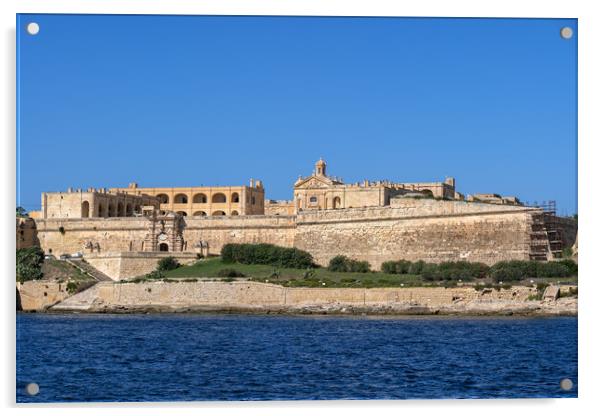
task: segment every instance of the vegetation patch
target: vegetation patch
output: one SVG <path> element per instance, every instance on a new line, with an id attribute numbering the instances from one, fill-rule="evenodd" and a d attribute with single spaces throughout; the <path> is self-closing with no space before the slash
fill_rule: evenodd
<path id="1" fill-rule="evenodd" d="M 338 255 L 331 259 L 328 266 L 328 270 L 334 272 L 350 272 L 367 273 L 371 271 L 369 262 L 363 261 L 354 260 L 342 255 Z"/>
<path id="2" fill-rule="evenodd" d="M 308 252 L 294 248 L 282 247 L 270 244 L 227 244 L 222 247 L 221 254 L 222 262 L 227 263 L 256 264 L 268 265 L 289 268 L 305 269 L 314 265 L 312 256 Z"/>
<path id="3" fill-rule="evenodd" d="M 168 256 L 158 261 L 157 270 L 163 272 L 176 269 L 180 267 L 180 263 L 173 257 L 172 256 Z"/>
<path id="4" fill-rule="evenodd" d="M 217 276 L 218 277 L 234 278 L 241 277 L 245 277 L 245 274 L 235 269 L 231 268 L 225 268 L 218 271 Z"/>
<path id="5" fill-rule="evenodd" d="M 16 250 L 16 280 L 22 283 L 26 281 L 42 279 L 43 275 L 42 268 L 44 261 L 44 252 L 38 247 L 30 247 Z"/>

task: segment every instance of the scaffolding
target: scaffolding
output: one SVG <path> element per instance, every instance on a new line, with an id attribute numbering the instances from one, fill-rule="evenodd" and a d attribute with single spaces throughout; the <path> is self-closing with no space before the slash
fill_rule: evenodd
<path id="1" fill-rule="evenodd" d="M 532 224 L 530 257 L 534 260 L 549 260 L 550 258 L 561 258 L 564 248 L 562 228 L 559 223 L 558 217 L 556 213 L 556 201 L 552 200 L 539 202 L 525 203 L 526 206 L 542 209 L 541 214 L 534 215 Z"/>

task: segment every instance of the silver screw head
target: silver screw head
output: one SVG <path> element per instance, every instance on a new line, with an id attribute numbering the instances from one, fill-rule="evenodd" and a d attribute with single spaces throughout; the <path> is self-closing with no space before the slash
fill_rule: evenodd
<path id="1" fill-rule="evenodd" d="M 568 27 L 563 27 L 560 32 L 562 38 L 567 39 L 571 39 L 573 35 L 573 31 L 572 28 Z"/>
<path id="2" fill-rule="evenodd" d="M 36 35 L 39 33 L 40 27 L 38 23 L 34 22 L 31 22 L 27 24 L 26 28 L 27 32 L 31 35 Z"/>

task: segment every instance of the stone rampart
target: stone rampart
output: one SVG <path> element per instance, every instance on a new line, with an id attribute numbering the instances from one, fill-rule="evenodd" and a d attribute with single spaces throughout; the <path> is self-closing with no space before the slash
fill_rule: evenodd
<path id="1" fill-rule="evenodd" d="M 184 238 L 188 243 L 189 250 L 191 242 L 207 241 L 210 254 L 219 254 L 223 245 L 229 243 L 268 243 L 286 247 L 292 247 L 294 243 L 296 220 L 295 216 L 245 216 L 225 217 L 207 217 L 185 218 Z"/>
<path id="2" fill-rule="evenodd" d="M 25 311 L 40 311 L 44 310 L 50 306 L 60 302 L 70 296 L 66 289 L 67 283 L 60 283 L 53 281 L 35 280 L 37 281 L 27 281 L 23 283 L 17 282 L 16 286 L 17 292 L 17 309 Z"/>
<path id="3" fill-rule="evenodd" d="M 309 313 L 345 313 L 349 312 L 386 313 L 457 313 L 461 314 L 556 313 L 577 314 L 575 298 L 558 309 L 556 303 L 530 301 L 529 296 L 538 293 L 534 287 L 514 287 L 498 290 L 492 289 L 476 290 L 472 287 L 444 288 L 437 287 L 431 288 L 288 288 L 277 285 L 243 281 L 229 282 L 202 281 L 198 282 L 158 282 L 116 283 L 101 282 L 86 291 L 82 292 L 51 308 L 57 311 L 75 310 L 92 312 L 147 311 L 241 311 Z"/>
<path id="4" fill-rule="evenodd" d="M 109 252 L 107 253 L 95 253 L 85 254 L 84 258 L 89 264 L 114 280 L 118 280 L 141 276 L 156 270 L 158 263 L 162 258 L 168 257 L 174 257 L 181 264 L 190 264 L 197 260 L 196 254 L 192 253 L 178 252 Z"/>
<path id="5" fill-rule="evenodd" d="M 529 259 L 531 228 L 534 214 L 541 211 L 533 208 L 453 201 L 405 198 L 396 198 L 391 206 L 347 209 L 302 211 L 297 216 L 247 216 L 185 217 L 183 230 L 184 252 L 196 252 L 202 240 L 209 254 L 218 254 L 225 243 L 269 243 L 287 247 L 297 247 L 311 253 L 319 264 L 326 265 L 331 258 L 340 254 L 360 260 L 368 260 L 374 269 L 378 269 L 383 261 L 404 259 L 413 261 L 420 260 L 431 262 L 458 260 L 478 261 L 491 264 L 501 260 Z M 82 251 L 87 242 L 98 243 L 100 253 L 144 251 L 143 243 L 148 232 L 149 220 L 141 217 L 121 218 L 49 219 L 36 220 L 41 247 L 46 251 L 58 255 Z"/>
<path id="6" fill-rule="evenodd" d="M 343 210 L 307 211 L 297 216 L 297 226 L 294 246 L 312 253 L 319 264 L 325 265 L 333 257 L 340 254 L 360 260 L 367 260 L 377 270 L 383 261 L 404 259 L 413 261 L 420 260 L 431 262 L 458 260 L 476 261 L 491 264 L 501 260 L 520 259 L 529 259 L 530 227 L 535 209 L 515 206 L 501 206 L 460 201 L 442 201 L 406 198 L 399 200 L 395 207 L 379 207 Z"/>

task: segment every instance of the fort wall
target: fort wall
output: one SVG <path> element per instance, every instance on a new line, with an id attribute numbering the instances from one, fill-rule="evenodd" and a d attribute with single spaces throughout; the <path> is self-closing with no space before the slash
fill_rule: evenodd
<path id="1" fill-rule="evenodd" d="M 85 255 L 85 260 L 91 265 L 114 280 L 118 280 L 140 276 L 144 275 L 156 270 L 158 262 L 163 258 L 170 256 L 175 258 L 179 263 L 184 265 L 193 263 L 198 260 L 195 253 L 181 252 L 109 252 L 105 253 L 91 253 Z"/>
<path id="2" fill-rule="evenodd" d="M 469 203 L 462 201 L 444 201 L 403 198 L 390 207 L 376 207 L 357 209 L 301 212 L 297 217 L 297 224 L 294 246 L 310 252 L 318 263 L 324 265 L 334 256 L 340 254 L 356 259 L 369 261 L 373 268 L 379 268 L 383 261 L 404 259 L 413 261 L 420 260 L 435 262 L 458 260 L 477 261 L 490 264 L 503 260 L 518 259 L 529 259 L 530 228 L 532 219 L 531 213 L 538 211 L 530 208 Z"/>
<path id="3" fill-rule="evenodd" d="M 383 261 L 404 259 L 437 262 L 462 259 L 492 264 L 500 260 L 529 259 L 532 214 L 540 211 L 532 208 L 452 201 L 405 198 L 394 198 L 391 206 L 332 210 L 304 211 L 295 216 L 283 216 L 185 217 L 183 230 L 184 252 L 195 253 L 200 242 L 205 242 L 208 254 L 218 254 L 225 243 L 268 243 L 289 247 L 297 247 L 311 253 L 319 264 L 326 265 L 331 258 L 340 254 L 370 262 L 373 268 L 379 268 Z M 144 251 L 144 241 L 148 231 L 149 219 L 142 217 L 123 218 L 45 219 L 37 220 L 38 235 L 42 249 L 57 255 L 82 251 L 87 242 L 98 243 L 99 253 Z"/>
<path id="4" fill-rule="evenodd" d="M 240 216 L 236 217 L 213 217 L 185 218 L 184 238 L 188 243 L 202 241 L 207 242 L 209 254 L 219 254 L 223 245 L 229 243 L 268 243 L 292 248 L 295 238 L 296 220 L 294 216 Z"/>
<path id="5" fill-rule="evenodd" d="M 17 294 L 17 310 L 30 311 L 40 311 L 45 309 L 50 306 L 62 301 L 71 295 L 66 290 L 67 282 L 61 283 L 53 281 L 35 280 L 37 281 L 27 281 L 23 283 L 16 282 Z"/>
<path id="6" fill-rule="evenodd" d="M 55 255 L 68 254 L 84 251 L 84 245 L 88 242 L 98 243 L 101 252 L 142 251 L 142 246 L 148 227 L 149 220 L 143 217 L 127 217 L 125 218 L 93 218 L 71 219 L 40 219 L 36 220 L 39 241 L 42 249 L 47 253 L 51 253 Z"/>
<path id="7" fill-rule="evenodd" d="M 435 314 L 439 313 L 466 314 L 504 314 L 521 313 L 544 314 L 577 314 L 577 304 L 574 298 L 566 302 L 550 302 L 530 301 L 529 297 L 537 292 L 535 288 L 518 286 L 499 290 L 487 289 L 478 291 L 471 287 L 445 288 L 439 287 L 423 288 L 289 288 L 276 285 L 245 281 L 229 282 L 169 282 L 158 281 L 138 283 L 99 283 L 87 290 L 77 294 L 50 309 L 64 311 L 76 310 L 85 312 L 170 311 L 242 311 L 300 313 L 418 313 Z"/>

